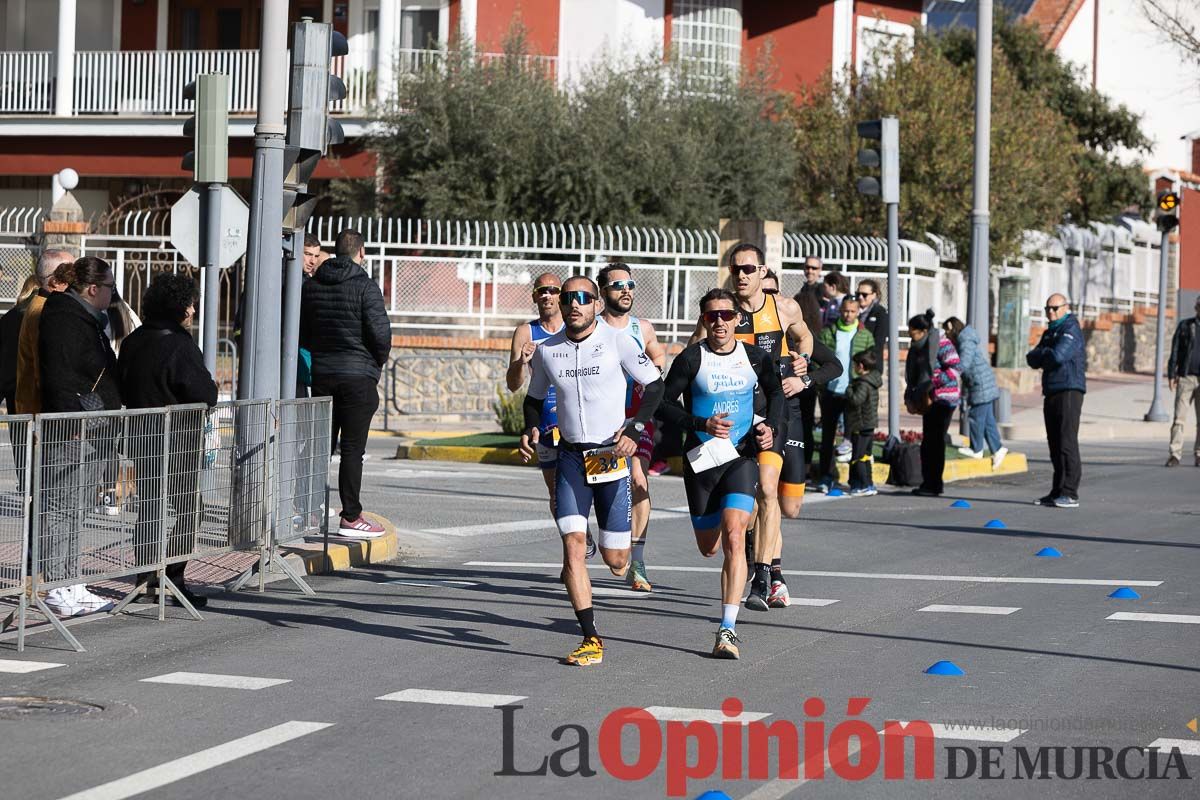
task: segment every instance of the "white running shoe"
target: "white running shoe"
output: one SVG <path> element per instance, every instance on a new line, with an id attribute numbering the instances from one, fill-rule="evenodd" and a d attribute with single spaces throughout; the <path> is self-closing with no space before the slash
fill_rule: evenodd
<path id="1" fill-rule="evenodd" d="M 976 459 L 977 460 L 983 458 L 983 451 L 975 452 L 968 446 L 964 447 L 959 447 L 958 450 L 959 454 L 966 458 Z"/>
<path id="2" fill-rule="evenodd" d="M 992 469 L 996 470 L 1001 467 L 1008 452 L 1008 448 L 1001 446 L 992 456 Z"/>
<path id="3" fill-rule="evenodd" d="M 49 610 L 60 617 L 69 617 L 81 613 L 82 608 L 75 600 L 73 591 L 75 587 L 60 587 L 49 590 L 46 594 L 44 601 Z"/>

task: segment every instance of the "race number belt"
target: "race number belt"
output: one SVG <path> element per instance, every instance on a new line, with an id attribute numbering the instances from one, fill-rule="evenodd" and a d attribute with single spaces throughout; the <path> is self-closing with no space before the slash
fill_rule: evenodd
<path id="1" fill-rule="evenodd" d="M 630 474 L 628 458 L 615 455 L 611 447 L 583 450 L 583 455 L 586 480 L 588 484 L 606 483 L 626 477 Z"/>

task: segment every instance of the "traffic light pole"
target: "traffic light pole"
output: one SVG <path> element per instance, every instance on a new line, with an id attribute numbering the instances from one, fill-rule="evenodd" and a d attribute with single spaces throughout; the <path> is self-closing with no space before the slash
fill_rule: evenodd
<path id="1" fill-rule="evenodd" d="M 1162 400 L 1163 390 L 1163 356 L 1165 343 L 1166 305 L 1169 276 L 1169 238 L 1172 227 L 1164 224 L 1160 218 L 1161 233 L 1156 335 L 1154 393 L 1151 407 L 1144 417 L 1147 422 L 1164 422 L 1170 419 L 1166 411 Z"/>
<path id="2" fill-rule="evenodd" d="M 898 245 L 898 203 L 886 203 L 887 221 L 887 297 L 892 309 L 888 321 L 888 428 L 889 438 L 898 440 L 900 436 L 900 409 L 899 346 L 899 302 Z"/>
<path id="3" fill-rule="evenodd" d="M 280 397 L 284 399 L 292 399 L 296 397 L 299 339 L 299 323 L 301 291 L 303 280 L 303 266 L 304 228 L 297 228 L 290 231 L 291 252 L 285 262 L 285 270 L 280 388 Z"/>
<path id="4" fill-rule="evenodd" d="M 259 76 L 259 102 L 256 125 L 247 256 L 246 313 L 243 331 L 243 353 L 238 384 L 239 399 L 278 398 L 280 383 L 280 299 L 282 290 L 282 254 L 281 227 L 283 204 L 286 90 L 288 82 L 287 0 L 264 0 Z"/>
<path id="5" fill-rule="evenodd" d="M 202 237 L 201 271 L 203 276 L 203 316 L 201 321 L 203 353 L 205 366 L 215 380 L 217 375 L 217 361 L 220 271 L 218 265 L 221 238 L 220 227 L 220 215 L 222 183 L 208 183 L 200 197 L 200 214 Z"/>

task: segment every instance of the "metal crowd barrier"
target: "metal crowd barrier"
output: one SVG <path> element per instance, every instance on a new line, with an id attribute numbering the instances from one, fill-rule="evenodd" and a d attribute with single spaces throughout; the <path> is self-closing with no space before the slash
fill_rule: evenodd
<path id="1" fill-rule="evenodd" d="M 71 646 L 82 652 L 82 645 L 46 604 L 45 592 L 136 575 L 135 586 L 111 611 L 117 614 L 153 580 L 159 585 L 158 618 L 165 619 L 165 595 L 170 592 L 196 620 L 200 616 L 165 573 L 168 565 L 240 551 L 257 551 L 262 573 L 275 563 L 307 593 L 313 592 L 277 554 L 275 546 L 326 528 L 324 505 L 328 472 L 331 411 L 329 398 L 289 401 L 253 400 L 222 403 L 211 409 L 203 405 L 0 417 L 0 432 L 7 432 L 8 446 L 0 448 L 0 599 L 16 595 L 19 603 L 3 627 L 16 619 L 18 650 L 24 650 L 26 611 L 33 605 Z"/>

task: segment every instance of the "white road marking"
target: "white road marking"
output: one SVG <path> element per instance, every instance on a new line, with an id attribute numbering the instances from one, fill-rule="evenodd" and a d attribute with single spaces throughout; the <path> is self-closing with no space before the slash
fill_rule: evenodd
<path id="1" fill-rule="evenodd" d="M 437 588 L 442 588 L 448 585 L 469 586 L 479 586 L 477 582 L 443 579 L 426 579 L 434 582 L 430 583 L 411 580 L 396 579 L 383 582 L 388 584 L 418 587 Z"/>
<path id="2" fill-rule="evenodd" d="M 151 768 L 108 783 L 67 796 L 61 800 L 121 800 L 150 791 L 250 755 L 332 726 L 333 723 L 291 721 Z"/>
<path id="3" fill-rule="evenodd" d="M 1127 612 L 1118 612 L 1105 618 L 1108 620 L 1161 622 L 1191 624 L 1200 624 L 1200 615 L 1167 614 L 1157 613 Z"/>
<path id="4" fill-rule="evenodd" d="M 609 597 L 618 597 L 636 599 L 643 599 L 650 596 L 650 592 L 636 592 L 630 589 L 624 588 L 597 586 L 593 586 L 591 591 L 594 596 Z"/>
<path id="5" fill-rule="evenodd" d="M 724 722 L 737 722 L 743 724 L 758 721 L 770 716 L 770 713 L 754 712 L 743 711 L 740 715 L 733 717 L 726 716 L 720 709 L 706 709 L 652 706 L 643 709 L 653 717 L 661 722 L 674 721 L 688 722 L 701 721 L 717 724 Z"/>
<path id="6" fill-rule="evenodd" d="M 1007 743 L 1028 731 L 1021 729 L 1008 729 L 958 725 L 950 725 L 939 723 L 929 723 L 935 739 L 946 739 L 950 740 Z M 908 725 L 909 721 L 898 721 L 899 725 Z M 886 728 L 881 733 L 886 733 Z"/>
<path id="7" fill-rule="evenodd" d="M 510 522 L 475 525 L 425 529 L 426 533 L 455 537 L 473 536 L 494 533 L 501 533 L 553 529 L 557 527 L 555 521 L 547 518 L 538 520 L 525 520 Z"/>
<path id="8" fill-rule="evenodd" d="M 527 698 L 521 696 L 421 689 L 407 689 L 375 698 L 379 700 L 486 708 L 492 708 L 516 703 Z"/>
<path id="9" fill-rule="evenodd" d="M 1158 738 L 1149 745 L 1151 747 L 1157 747 L 1163 750 L 1168 750 L 1172 748 L 1178 748 L 1183 755 L 1200 756 L 1200 740 L 1164 738 Z"/>
<path id="10" fill-rule="evenodd" d="M 799 576 L 948 582 L 1017 584 L 1104 586 L 1161 586 L 1163 581 L 1117 579 L 1091 579 L 973 576 L 875 573 L 825 571 L 811 571 L 789 570 L 787 574 Z M 530 568 L 561 569 L 561 563 L 539 562 L 469 561 L 464 566 L 511 568 Z M 653 564 L 653 571 L 695 572 L 700 573 L 720 573 L 721 567 L 679 566 L 668 566 Z M 589 569 L 608 569 L 602 565 L 589 565 Z"/>
<path id="11" fill-rule="evenodd" d="M 1019 607 L 986 606 L 972 605 L 947 605 L 935 604 L 918 609 L 922 612 L 950 613 L 996 615 L 1009 615 L 1019 611 Z"/>
<path id="12" fill-rule="evenodd" d="M 824 607 L 840 602 L 836 599 L 810 598 L 797 597 L 791 596 L 789 605 L 796 606 Z"/>
<path id="13" fill-rule="evenodd" d="M 249 690 L 258 690 L 291 682 L 290 679 L 265 678 L 245 676 L 188 672 L 175 672 L 149 678 L 141 679 L 142 682 L 182 685 Z"/>
<path id="14" fill-rule="evenodd" d="M 4 659 L 0 659 L 0 673 L 6 673 L 25 674 L 65 666 L 64 664 L 45 662 L 24 661 Z"/>

